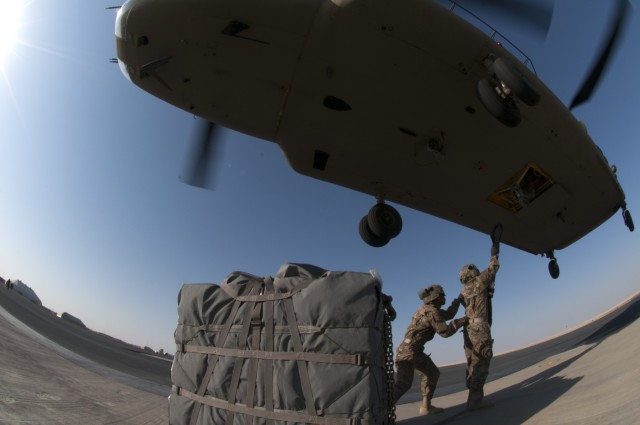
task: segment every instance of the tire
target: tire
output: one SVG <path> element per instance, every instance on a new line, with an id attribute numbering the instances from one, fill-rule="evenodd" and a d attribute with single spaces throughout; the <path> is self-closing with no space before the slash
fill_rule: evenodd
<path id="1" fill-rule="evenodd" d="M 476 93 L 480 101 L 488 112 L 504 125 L 508 127 L 515 127 L 520 123 L 522 118 L 520 112 L 515 104 L 512 100 L 505 99 L 497 93 L 495 87 L 486 80 L 480 80 L 477 84 L 476 89 Z"/>
<path id="2" fill-rule="evenodd" d="M 379 203 L 370 209 L 368 216 L 368 225 L 371 231 L 376 235 L 385 239 L 392 239 L 399 235 L 402 229 L 402 220 L 400 215 L 396 209 L 389 205 L 383 203 Z"/>
<path id="3" fill-rule="evenodd" d="M 629 211 L 625 209 L 623 212 L 623 217 L 625 225 L 626 225 L 631 232 L 633 232 L 635 228 L 634 225 L 632 217 Z"/>
<path id="4" fill-rule="evenodd" d="M 554 280 L 558 278 L 560 274 L 560 270 L 557 261 L 553 258 L 549 263 L 548 268 L 549 266 L 549 272 L 551 276 Z"/>
<path id="5" fill-rule="evenodd" d="M 494 72 L 499 80 L 501 80 L 511 91 L 515 95 L 524 103 L 530 106 L 535 106 L 540 101 L 540 95 L 534 86 L 510 60 L 503 58 L 498 58 L 494 61 L 493 66 Z"/>
<path id="6" fill-rule="evenodd" d="M 368 216 L 366 215 L 360 220 L 359 227 L 359 232 L 360 236 L 364 242 L 373 247 L 381 247 L 385 245 L 389 242 L 389 238 L 383 238 L 378 236 L 373 233 L 369 227 L 368 220 Z"/>

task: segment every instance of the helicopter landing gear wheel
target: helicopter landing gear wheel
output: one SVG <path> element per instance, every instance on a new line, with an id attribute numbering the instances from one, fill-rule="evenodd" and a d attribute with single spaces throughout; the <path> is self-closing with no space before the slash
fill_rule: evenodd
<path id="1" fill-rule="evenodd" d="M 402 226 L 402 220 L 400 215 L 396 209 L 389 205 L 380 202 L 370 209 L 368 216 L 368 225 L 372 232 L 376 235 L 383 238 L 390 239 L 395 238 L 401 232 Z"/>
<path id="2" fill-rule="evenodd" d="M 512 61 L 504 58 L 497 58 L 493 64 L 493 69 L 496 76 L 499 80 L 503 82 L 506 87 L 525 104 L 530 106 L 534 106 L 540 101 L 540 95 L 533 85 L 531 83 L 516 66 Z"/>
<path id="3" fill-rule="evenodd" d="M 366 215 L 359 221 L 359 232 L 360 236 L 364 242 L 373 247 L 381 247 L 385 245 L 389 242 L 389 238 L 380 237 L 373 233 L 368 223 L 368 215 Z"/>
<path id="4" fill-rule="evenodd" d="M 622 211 L 623 219 L 625 224 L 632 233 L 635 229 L 632 217 L 630 213 L 626 208 L 626 206 L 623 206 Z"/>
<path id="5" fill-rule="evenodd" d="M 556 259 L 551 259 L 548 266 L 550 275 L 553 279 L 557 279 L 559 277 L 560 271 L 559 266 Z"/>
<path id="6" fill-rule="evenodd" d="M 505 88 L 492 85 L 488 80 L 481 80 L 477 82 L 476 93 L 478 98 L 488 112 L 501 122 L 504 125 L 508 127 L 515 127 L 520 123 L 522 118 L 520 112 L 512 98 L 505 92 Z"/>
<path id="7" fill-rule="evenodd" d="M 359 233 L 364 242 L 373 247 L 381 247 L 387 244 L 389 240 L 398 236 L 402 229 L 402 220 L 400 215 L 396 209 L 391 206 L 384 203 L 382 198 L 378 198 L 378 203 L 372 207 L 368 213 L 360 220 L 359 227 Z"/>
<path id="8" fill-rule="evenodd" d="M 553 253 L 553 251 L 550 252 L 545 255 L 550 259 L 548 266 L 548 269 L 550 274 L 553 279 L 557 279 L 559 277 L 560 273 L 560 269 L 556 259 Z"/>

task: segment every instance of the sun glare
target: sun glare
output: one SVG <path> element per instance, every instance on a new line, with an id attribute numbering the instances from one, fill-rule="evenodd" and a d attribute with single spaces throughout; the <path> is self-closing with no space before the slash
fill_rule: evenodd
<path id="1" fill-rule="evenodd" d="M 12 49 L 16 41 L 21 18 L 22 4 L 22 0 L 0 0 L 0 66 Z"/>

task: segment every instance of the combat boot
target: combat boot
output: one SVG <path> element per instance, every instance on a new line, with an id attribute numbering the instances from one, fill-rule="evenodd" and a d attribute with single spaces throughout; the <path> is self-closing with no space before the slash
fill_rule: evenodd
<path id="1" fill-rule="evenodd" d="M 469 410 L 477 410 L 485 408 L 492 407 L 494 404 L 488 401 L 484 398 L 484 390 L 475 388 L 477 389 L 470 390 L 467 401 L 467 406 Z"/>
<path id="2" fill-rule="evenodd" d="M 494 405 L 493 403 L 482 398 L 483 399 L 469 401 L 467 404 L 469 410 L 473 411 L 474 410 L 479 410 L 481 409 L 493 407 Z"/>
<path id="3" fill-rule="evenodd" d="M 419 415 L 428 415 L 441 413 L 445 410 L 442 408 L 437 407 L 431 404 L 431 400 L 430 400 L 425 397 L 424 396 L 419 410 Z"/>

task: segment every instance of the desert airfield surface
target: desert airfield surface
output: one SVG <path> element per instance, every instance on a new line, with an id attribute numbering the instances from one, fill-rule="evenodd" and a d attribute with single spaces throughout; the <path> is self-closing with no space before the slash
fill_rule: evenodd
<path id="1" fill-rule="evenodd" d="M 472 412 L 465 411 L 466 392 L 461 382 L 464 372 L 463 365 L 441 367 L 442 373 L 434 404 L 447 408 L 443 414 L 424 417 L 417 416 L 420 398 L 416 385 L 400 402 L 397 408 L 398 423 L 405 425 L 428 424 L 635 424 L 640 416 L 640 404 L 636 401 L 640 388 L 640 324 L 640 292 L 614 309 L 570 332 L 518 351 L 496 356 L 485 392 L 489 401 L 496 403 L 493 408 Z M 0 424 L 168 424 L 167 397 L 170 391 L 170 363 L 168 359 L 149 355 L 134 346 L 61 320 L 44 308 L 36 306 L 15 292 L 0 288 Z"/>

